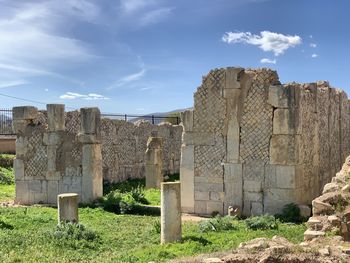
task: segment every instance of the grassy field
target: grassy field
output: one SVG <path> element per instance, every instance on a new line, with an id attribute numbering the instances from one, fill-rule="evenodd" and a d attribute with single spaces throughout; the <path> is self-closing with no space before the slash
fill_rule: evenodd
<path id="1" fill-rule="evenodd" d="M 231 249 L 236 247 L 241 242 L 258 237 L 271 237 L 275 235 L 281 235 L 294 242 L 302 241 L 305 225 L 297 225 L 280 224 L 278 230 L 257 231 L 247 230 L 243 221 L 236 221 L 237 229 L 228 231 L 201 233 L 197 224 L 187 222 L 183 224 L 183 242 L 159 246 L 160 238 L 156 230 L 159 221 L 159 217 L 128 215 L 118 215 L 107 212 L 99 208 L 79 208 L 80 222 L 98 235 L 94 241 L 85 242 L 81 240 L 59 240 L 52 236 L 57 223 L 57 210 L 53 208 L 37 207 L 29 207 L 27 208 L 0 208 L 0 262 L 125 262 L 146 262 L 150 261 L 163 262 L 176 257 Z"/>
<path id="2" fill-rule="evenodd" d="M 302 242 L 305 225 L 284 224 L 280 223 L 277 230 L 248 230 L 244 220 L 232 220 L 236 230 L 217 231 L 204 233 L 200 231 L 199 223 L 183 222 L 183 242 L 164 245 L 160 245 L 159 222 L 159 216 L 119 215 L 106 211 L 101 208 L 79 208 L 79 221 L 86 227 L 86 231 L 74 233 L 69 229 L 64 231 L 57 229 L 57 209 L 47 207 L 33 206 L 31 207 L 0 207 L 0 262 L 147 262 L 151 261 L 164 262 L 177 257 L 188 256 L 217 251 L 229 250 L 237 247 L 239 243 L 258 237 L 271 237 L 275 235 L 283 236 L 294 242 Z M 143 190 L 141 181 L 135 181 L 118 184 L 110 187 L 109 191 L 117 189 L 125 193 L 140 186 L 148 202 L 153 205 L 158 205 L 160 201 L 160 195 L 159 190 Z M 14 198 L 14 185 L 1 183 L 0 188 L 0 201 L 6 201 Z M 6 179 L 10 174 L 13 170 L 8 170 Z"/>
<path id="3" fill-rule="evenodd" d="M 15 194 L 15 186 L 14 184 L 8 185 L 4 184 L 0 184 L 0 202 L 14 200 Z"/>

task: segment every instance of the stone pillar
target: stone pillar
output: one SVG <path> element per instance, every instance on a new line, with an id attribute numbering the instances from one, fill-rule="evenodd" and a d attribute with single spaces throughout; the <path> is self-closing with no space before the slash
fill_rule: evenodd
<path id="1" fill-rule="evenodd" d="M 181 113 L 182 124 L 181 122 L 182 127 L 183 125 L 182 142 L 181 148 L 180 171 L 181 193 L 181 199 L 182 211 L 188 213 L 195 213 L 194 208 L 195 204 L 194 199 L 195 194 L 194 193 L 194 154 L 193 135 L 194 137 L 193 128 L 193 110 L 188 110 Z"/>
<path id="2" fill-rule="evenodd" d="M 69 222 L 78 223 L 78 194 L 74 193 L 64 193 L 66 194 L 61 194 L 57 196 L 58 214 L 58 223 L 65 222 Z"/>
<path id="3" fill-rule="evenodd" d="M 177 241 L 181 240 L 181 211 L 180 182 L 168 182 L 166 183 L 161 183 L 161 244 Z"/>
<path id="4" fill-rule="evenodd" d="M 25 106 L 21 107 L 13 107 L 13 130 L 17 137 L 16 140 L 16 158 L 14 161 L 14 171 L 16 187 L 16 195 L 15 199 L 16 203 L 25 204 L 31 204 L 30 198 L 29 191 L 30 180 L 26 180 L 24 162 L 26 157 L 27 151 L 27 145 L 28 143 L 26 135 L 27 126 L 31 123 L 37 118 L 38 112 L 37 108 L 30 106 Z"/>
<path id="5" fill-rule="evenodd" d="M 56 202 L 57 195 L 59 192 L 59 182 L 61 175 L 60 171 L 58 171 L 58 167 L 56 167 L 57 157 L 57 150 L 63 141 L 63 135 L 65 128 L 65 106 L 62 104 L 47 104 L 47 112 L 48 132 L 44 133 L 43 141 L 47 148 L 47 155 L 48 159 L 46 177 L 48 181 L 48 203 L 52 204 Z"/>
<path id="6" fill-rule="evenodd" d="M 82 149 L 82 196 L 81 201 L 86 204 L 95 200 L 103 195 L 103 185 L 102 162 L 101 144 L 100 121 L 100 112 L 98 108 L 81 108 L 81 130 L 79 136 L 79 141 L 83 144 Z"/>
<path id="7" fill-rule="evenodd" d="M 163 138 L 157 137 L 150 137 L 148 140 L 147 145 L 147 149 L 145 153 L 146 155 L 146 168 L 145 166 L 146 174 L 146 189 L 153 188 L 160 188 L 160 185 L 163 180 L 162 168 L 163 166 Z"/>

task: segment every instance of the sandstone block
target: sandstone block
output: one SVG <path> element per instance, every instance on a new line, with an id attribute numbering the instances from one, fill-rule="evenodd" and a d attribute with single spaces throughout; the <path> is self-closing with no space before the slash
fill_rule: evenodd
<path id="1" fill-rule="evenodd" d="M 78 223 L 78 194 L 72 193 L 64 193 L 66 194 L 61 194 L 57 196 L 58 214 L 58 223 L 65 222 L 69 222 Z"/>
<path id="2" fill-rule="evenodd" d="M 238 181 L 242 181 L 242 164 L 230 163 L 224 163 L 224 180 L 225 182 L 229 181 L 233 181 L 237 182 Z"/>
<path id="3" fill-rule="evenodd" d="M 64 116 L 65 110 L 65 105 L 63 104 L 48 104 L 47 107 L 47 114 L 48 130 L 52 132 L 57 131 L 64 131 L 65 129 L 65 114 Z"/>
<path id="4" fill-rule="evenodd" d="M 277 188 L 281 188 L 294 189 L 295 187 L 295 167 L 293 166 L 284 166 L 276 165 L 276 184 Z"/>
<path id="5" fill-rule="evenodd" d="M 240 75 L 244 73 L 244 69 L 242 68 L 228 67 L 226 68 L 225 81 L 226 79 L 225 89 L 240 89 Z"/>
<path id="6" fill-rule="evenodd" d="M 180 182 L 173 182 L 169 183 L 162 183 L 161 186 L 161 243 L 163 244 L 167 243 L 181 240 L 182 233 L 181 226 L 181 199 L 180 195 L 181 193 L 180 186 Z"/>
<path id="7" fill-rule="evenodd" d="M 290 109 L 277 109 L 274 111 L 273 122 L 273 134 L 278 134 L 291 135 L 296 134 L 297 129 L 296 125 L 298 124 L 297 117 L 294 110 Z"/>
<path id="8" fill-rule="evenodd" d="M 100 110 L 97 108 L 82 108 L 80 109 L 81 115 L 80 114 L 81 120 L 81 133 L 86 134 L 92 134 L 98 136 L 98 140 L 99 139 L 100 133 L 100 122 L 101 124 Z"/>
<path id="9" fill-rule="evenodd" d="M 208 201 L 209 199 L 209 192 L 205 192 L 195 191 L 194 193 L 194 197 L 196 201 Z"/>
<path id="10" fill-rule="evenodd" d="M 194 211 L 194 155 L 194 146 L 181 146 L 181 160 L 180 171 L 181 193 L 181 198 L 182 210 L 184 211 L 193 213 Z"/>
<path id="11" fill-rule="evenodd" d="M 324 186 L 322 194 L 323 194 L 336 191 L 340 190 L 340 186 L 334 183 L 329 183 Z"/>
<path id="12" fill-rule="evenodd" d="M 101 144 L 85 144 L 82 148 L 82 176 L 83 174 L 82 183 L 82 202 L 87 203 L 91 202 L 98 198 L 102 196 L 103 192 L 103 182 L 102 167 L 102 163 Z"/>
<path id="13" fill-rule="evenodd" d="M 306 231 L 305 231 L 304 235 L 304 239 L 305 241 L 309 241 L 315 238 L 322 237 L 326 236 L 325 235 L 325 232 L 321 231 L 316 231 L 308 230 Z"/>
<path id="14" fill-rule="evenodd" d="M 195 201 L 194 204 L 194 213 L 197 214 L 202 215 L 206 215 L 207 213 L 207 201 Z"/>
<path id="15" fill-rule="evenodd" d="M 193 131 L 193 120 L 194 114 L 193 110 L 187 110 L 181 113 L 182 126 L 184 127 L 184 132 L 189 132 Z"/>
<path id="16" fill-rule="evenodd" d="M 270 142 L 270 164 L 293 165 L 298 164 L 299 160 L 298 152 L 299 146 L 299 139 L 298 135 L 294 136 L 290 135 L 273 135 Z"/>
<path id="17" fill-rule="evenodd" d="M 262 182 L 258 181 L 244 180 L 243 185 L 243 187 L 244 191 L 255 192 L 259 193 L 260 192 L 262 191 Z"/>
<path id="18" fill-rule="evenodd" d="M 263 204 L 260 202 L 252 202 L 251 205 L 251 215 L 253 216 L 262 215 L 263 213 Z"/>
<path id="19" fill-rule="evenodd" d="M 312 205 L 313 209 L 312 208 L 313 214 L 314 215 L 329 215 L 334 213 L 334 209 L 330 204 L 326 203 L 323 202 L 318 199 L 316 199 L 312 201 Z"/>
<path id="20" fill-rule="evenodd" d="M 268 102 L 271 106 L 278 108 L 288 108 L 289 105 L 288 101 L 289 102 L 291 98 L 289 98 L 291 94 L 288 94 L 288 90 L 284 87 L 281 85 L 277 85 L 275 86 L 271 86 L 269 87 Z"/>
<path id="21" fill-rule="evenodd" d="M 22 106 L 20 107 L 13 107 L 12 113 L 13 119 L 14 120 L 32 120 L 36 118 L 38 113 L 38 109 L 32 106 Z"/>
<path id="22" fill-rule="evenodd" d="M 29 188 L 28 184 L 30 184 L 26 181 L 17 181 L 16 179 L 16 188 L 15 186 L 16 195 L 15 202 L 21 204 L 25 205 L 30 204 L 29 193 Z"/>
<path id="23" fill-rule="evenodd" d="M 16 158 L 14 161 L 14 170 L 15 180 L 17 181 L 24 180 L 24 164 L 23 160 L 19 159 Z"/>

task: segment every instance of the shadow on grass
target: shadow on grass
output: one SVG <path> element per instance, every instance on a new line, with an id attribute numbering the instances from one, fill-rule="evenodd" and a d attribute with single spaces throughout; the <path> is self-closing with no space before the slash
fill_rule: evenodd
<path id="1" fill-rule="evenodd" d="M 1 220 L 0 221 L 0 229 L 7 229 L 11 230 L 15 228 L 10 224 L 7 223 Z"/>
<path id="2" fill-rule="evenodd" d="M 212 242 L 202 237 L 190 236 L 185 236 L 187 237 L 183 237 L 182 241 L 184 242 L 188 241 L 192 241 L 197 242 L 204 246 L 212 244 Z"/>

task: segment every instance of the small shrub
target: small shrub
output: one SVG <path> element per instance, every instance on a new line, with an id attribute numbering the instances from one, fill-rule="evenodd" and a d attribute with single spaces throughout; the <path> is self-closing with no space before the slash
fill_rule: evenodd
<path id="1" fill-rule="evenodd" d="M 250 217 L 245 220 L 246 226 L 248 229 L 257 230 L 261 230 L 278 229 L 278 223 L 274 216 L 268 215 L 261 215 L 263 216 Z"/>
<path id="2" fill-rule="evenodd" d="M 111 212 L 113 212 L 119 214 L 120 212 L 120 203 L 122 199 L 122 193 L 121 193 L 118 191 L 113 191 L 109 193 L 100 200 L 102 206 L 104 210 Z"/>
<path id="3" fill-rule="evenodd" d="M 300 209 L 297 204 L 291 203 L 286 205 L 285 205 L 283 209 L 281 214 L 274 215 L 281 221 L 284 222 L 296 223 L 300 223 L 306 221 L 306 219 L 301 216 L 300 213 Z"/>
<path id="4" fill-rule="evenodd" d="M 49 234 L 53 241 L 55 241 L 61 246 L 67 246 L 75 248 L 84 247 L 93 248 L 97 244 L 96 241 L 99 241 L 99 236 L 93 231 L 87 228 L 83 224 L 79 224 L 68 222 L 61 222 L 61 224 L 56 226 L 55 230 Z"/>
<path id="5" fill-rule="evenodd" d="M 12 168 L 13 166 L 13 161 L 15 157 L 15 155 L 9 154 L 0 154 L 0 167 L 8 168 Z"/>
<path id="6" fill-rule="evenodd" d="M 234 225 L 234 219 L 236 218 L 228 216 L 222 217 L 219 215 L 217 215 L 217 216 L 208 220 L 201 221 L 199 224 L 199 228 L 200 232 L 208 232 L 213 231 L 217 232 L 229 230 L 234 230 L 238 228 Z"/>
<path id="7" fill-rule="evenodd" d="M 120 213 L 123 214 L 133 213 L 134 212 L 134 208 L 137 203 L 135 199 L 134 198 L 131 193 L 127 193 L 122 195 L 122 199 L 119 204 L 120 209 Z"/>
<path id="8" fill-rule="evenodd" d="M 14 178 L 13 169 L 11 168 L 7 169 L 7 168 L 0 167 L 0 184 L 8 184 L 6 185 L 14 184 Z"/>
<path id="9" fill-rule="evenodd" d="M 130 192 L 132 196 L 135 201 L 141 204 L 147 204 L 145 205 L 149 204 L 149 201 L 146 199 L 144 191 L 144 190 L 145 189 L 140 186 L 137 187 L 132 189 L 131 192 Z"/>

